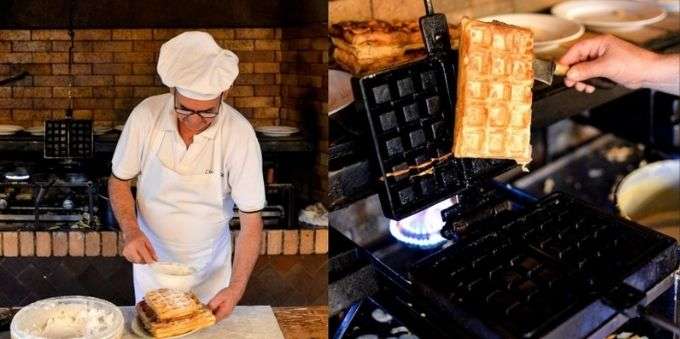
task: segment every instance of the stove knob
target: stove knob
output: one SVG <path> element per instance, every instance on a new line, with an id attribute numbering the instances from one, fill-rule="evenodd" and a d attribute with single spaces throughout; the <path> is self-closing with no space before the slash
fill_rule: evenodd
<path id="1" fill-rule="evenodd" d="M 0 210 L 3 210 L 7 208 L 8 207 L 8 203 L 6 199 L 2 198 L 0 200 Z"/>
<path id="2" fill-rule="evenodd" d="M 64 200 L 62 204 L 62 207 L 69 210 L 73 208 L 74 206 L 74 204 L 72 200 L 67 198 L 67 199 Z"/>

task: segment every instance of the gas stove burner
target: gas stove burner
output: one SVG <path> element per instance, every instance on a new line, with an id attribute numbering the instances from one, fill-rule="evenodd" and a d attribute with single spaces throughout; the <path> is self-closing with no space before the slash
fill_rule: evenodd
<path id="1" fill-rule="evenodd" d="M 5 179 L 12 181 L 23 181 L 27 180 L 31 177 L 25 167 L 17 167 L 14 171 L 8 172 L 5 173 Z"/>
<path id="2" fill-rule="evenodd" d="M 440 232 L 444 225 L 440 212 L 454 204 L 449 198 L 427 209 L 408 217 L 398 221 L 394 220 L 390 220 L 390 225 L 389 229 L 391 234 L 398 240 L 407 244 L 423 249 L 436 247 L 447 240 L 441 236 Z"/>

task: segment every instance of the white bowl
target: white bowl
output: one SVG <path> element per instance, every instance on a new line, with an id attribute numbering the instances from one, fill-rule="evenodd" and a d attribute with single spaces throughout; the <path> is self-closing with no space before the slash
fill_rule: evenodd
<path id="1" fill-rule="evenodd" d="M 680 182 L 680 160 L 667 160 L 651 163 L 632 172 L 623 179 L 616 191 L 617 205 L 623 216 L 680 240 Z"/>
<path id="2" fill-rule="evenodd" d="M 150 265 L 154 273 L 154 276 L 159 286 L 166 288 L 176 289 L 184 291 L 190 291 L 197 281 L 196 270 L 193 268 L 184 264 L 173 262 L 156 262 Z"/>
<path id="3" fill-rule="evenodd" d="M 40 300 L 22 308 L 14 317 L 10 326 L 11 339 L 58 338 L 109 339 L 117 339 L 122 337 L 124 326 L 124 320 L 121 310 L 110 302 L 96 298 L 85 296 L 64 296 Z"/>

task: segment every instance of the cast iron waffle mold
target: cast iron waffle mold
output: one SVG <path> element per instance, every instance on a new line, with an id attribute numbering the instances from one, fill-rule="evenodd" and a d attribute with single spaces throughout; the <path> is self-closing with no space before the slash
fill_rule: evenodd
<path id="1" fill-rule="evenodd" d="M 493 177 L 515 166 L 514 162 L 506 160 L 480 159 L 455 159 L 451 153 L 453 136 L 455 92 L 455 55 L 451 54 L 430 56 L 395 68 L 353 79 L 353 87 L 359 111 L 366 114 L 374 151 L 374 166 L 380 177 L 379 195 L 385 217 L 397 220 L 402 219 L 437 203 L 461 190 Z"/>
<path id="2" fill-rule="evenodd" d="M 454 319 L 462 321 L 467 329 L 481 336 L 496 333 L 504 337 L 540 337 L 574 316 L 582 316 L 581 322 L 594 326 L 614 315 L 614 310 L 605 308 L 591 314 L 585 319 L 587 312 L 581 312 L 589 305 L 608 296 L 612 290 L 627 284 L 640 291 L 645 291 L 677 268 L 676 241 L 671 238 L 623 219 L 607 215 L 574 198 L 561 193 L 556 193 L 514 215 L 507 215 L 503 221 L 494 221 L 492 227 L 483 222 L 475 227 L 485 228 L 478 237 L 462 241 L 435 254 L 416 264 L 412 273 L 416 292 Z"/>
<path id="3" fill-rule="evenodd" d="M 88 158 L 92 157 L 93 151 L 92 120 L 61 119 L 63 120 L 51 120 L 45 121 L 44 154 L 44 158 Z"/>

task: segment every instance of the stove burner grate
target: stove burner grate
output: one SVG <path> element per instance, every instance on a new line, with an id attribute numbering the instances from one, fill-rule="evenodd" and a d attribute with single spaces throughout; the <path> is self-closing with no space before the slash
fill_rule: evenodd
<path id="1" fill-rule="evenodd" d="M 439 233 L 444 225 L 441 215 L 442 211 L 453 205 L 452 201 L 447 199 L 431 207 L 399 221 L 391 220 L 389 228 L 391 234 L 398 240 L 412 246 L 425 249 L 438 246 L 447 240 Z"/>

